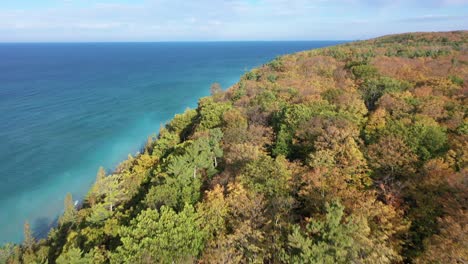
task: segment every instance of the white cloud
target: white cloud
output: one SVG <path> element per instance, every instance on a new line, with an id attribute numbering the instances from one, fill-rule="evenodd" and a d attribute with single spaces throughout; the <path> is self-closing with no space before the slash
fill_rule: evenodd
<path id="1" fill-rule="evenodd" d="M 171 0 L 144 0 L 127 3 L 122 3 L 117 0 L 103 0 L 96 2 L 75 0 L 64 2 L 60 5 L 40 9 L 16 10 L 0 8 L 0 41 L 22 40 L 27 41 L 53 41 L 57 40 L 72 41 L 154 40 L 215 40 L 220 39 L 233 40 L 256 39 L 346 39 L 359 38 L 364 34 L 370 35 L 394 31 L 423 30 L 432 25 L 431 30 L 451 29 L 455 26 L 468 27 L 468 20 L 450 25 L 451 17 L 460 17 L 468 8 L 468 0 L 428 0 L 424 1 L 408 0 L 254 0 L 226 0 L 222 1 L 204 0 L 193 1 Z M 419 21 L 425 21 L 424 26 L 416 27 L 423 24 Z M 453 6 L 457 7 L 455 11 L 451 10 Z"/>
<path id="2" fill-rule="evenodd" d="M 72 25 L 72 27 L 79 29 L 89 29 L 106 30 L 115 28 L 119 28 L 123 25 L 120 23 L 79 23 L 81 24 Z"/>

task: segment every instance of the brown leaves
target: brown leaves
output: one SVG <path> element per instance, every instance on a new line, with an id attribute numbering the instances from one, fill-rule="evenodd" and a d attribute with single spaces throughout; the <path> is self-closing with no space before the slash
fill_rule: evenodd
<path id="1" fill-rule="evenodd" d="M 266 253 L 262 245 L 265 241 L 265 235 L 260 228 L 268 222 L 264 215 L 264 206 L 263 197 L 250 193 L 239 184 L 230 184 L 228 188 L 228 193 L 223 199 L 221 195 L 223 188 L 217 187 L 212 191 L 207 193 L 207 205 L 203 207 L 210 211 L 212 216 L 216 212 L 216 208 L 220 208 L 223 213 L 224 221 L 218 220 L 217 232 L 210 234 L 214 237 L 208 244 L 202 259 L 208 263 L 228 263 L 251 262 L 261 262 Z M 212 208 L 211 205 L 216 207 Z"/>
<path id="2" fill-rule="evenodd" d="M 377 176 L 386 183 L 400 178 L 401 177 L 407 177 L 416 171 L 414 168 L 417 157 L 409 147 L 405 143 L 402 138 L 392 135 L 390 136 L 382 137 L 378 142 L 369 146 L 368 149 L 367 154 L 369 158 L 369 165 L 377 171 Z"/>
<path id="3" fill-rule="evenodd" d="M 458 215 L 445 217 L 439 220 L 439 222 L 442 227 L 440 234 L 434 235 L 426 241 L 426 249 L 423 255 L 416 260 L 416 263 L 466 263 L 468 260 L 468 217 L 468 213 L 466 210 L 460 211 Z"/>

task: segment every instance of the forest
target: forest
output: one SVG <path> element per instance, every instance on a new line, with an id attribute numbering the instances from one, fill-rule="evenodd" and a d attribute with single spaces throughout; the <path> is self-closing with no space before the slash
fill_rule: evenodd
<path id="1" fill-rule="evenodd" d="M 141 152 L 129 157 L 113 170 L 101 168 L 82 205 L 77 209 L 70 194 L 64 198 L 64 213 L 45 239 L 36 239 L 27 221 L 24 226 L 24 241 L 20 244 L 5 244 L 0 249 L 0 263 L 307 263 L 468 263 L 468 107 L 468 31 L 398 34 L 282 56 L 245 74 L 236 85 L 224 90 L 216 83 L 211 86 L 211 96 L 199 99 L 198 107 L 177 115 L 154 136 L 150 137 Z"/>

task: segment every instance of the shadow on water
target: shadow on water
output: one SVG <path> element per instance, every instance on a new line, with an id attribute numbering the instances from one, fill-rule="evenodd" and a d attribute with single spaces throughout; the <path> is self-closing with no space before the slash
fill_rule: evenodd
<path id="1" fill-rule="evenodd" d="M 50 230 L 58 225 L 58 221 L 59 217 L 54 218 L 54 219 L 42 217 L 43 218 L 39 218 L 34 221 L 32 231 L 35 238 L 39 240 L 40 239 L 47 238 L 47 236 Z"/>
<path id="2" fill-rule="evenodd" d="M 60 216 L 56 216 L 55 218 L 51 218 L 43 217 L 34 220 L 32 229 L 33 235 L 37 240 L 47 238 L 48 235 L 52 228 L 54 228 L 58 227 L 58 224 Z M 76 210 L 78 210 L 82 209 L 83 205 L 83 201 L 77 200 L 75 202 L 75 206 Z"/>

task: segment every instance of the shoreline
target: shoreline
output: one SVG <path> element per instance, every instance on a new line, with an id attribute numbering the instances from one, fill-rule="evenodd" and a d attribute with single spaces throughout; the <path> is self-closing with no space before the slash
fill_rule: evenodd
<path id="1" fill-rule="evenodd" d="M 146 142 L 138 140 L 138 148 L 129 145 L 128 149 L 132 149 L 136 151 L 122 151 L 121 155 L 111 154 L 121 144 L 122 140 L 113 140 L 111 146 L 96 147 L 100 150 L 91 154 L 85 154 L 84 159 L 76 163 L 57 174 L 47 174 L 48 179 L 30 190 L 22 192 L 17 191 L 12 197 L 1 201 L 2 209 L 12 212 L 7 219 L 0 219 L 0 223 L 5 222 L 9 226 L 6 233 L 2 233 L 2 241 L 9 242 L 20 242 L 22 238 L 22 228 L 24 220 L 28 219 L 33 228 L 37 229 L 38 234 L 45 235 L 51 226 L 56 222 L 56 218 L 51 218 L 50 215 L 60 215 L 56 213 L 50 214 L 45 212 L 49 211 L 60 212 L 63 207 L 63 199 L 67 191 L 71 191 L 74 197 L 81 199 L 85 195 L 94 181 L 97 168 L 101 166 L 114 169 L 117 165 L 127 157 L 128 153 L 136 153 Z M 184 70 L 201 77 L 197 77 L 188 84 L 183 84 L 188 92 L 183 95 L 179 109 L 172 111 L 172 106 L 157 112 L 162 115 L 164 120 L 171 120 L 175 114 L 183 112 L 188 107 L 196 107 L 198 98 L 208 95 L 210 85 L 215 81 L 227 83 L 222 86 L 226 87 L 231 86 L 237 82 L 246 69 L 254 68 L 262 65 L 279 54 L 292 53 L 315 48 L 315 45 L 325 44 L 314 42 L 291 42 L 285 46 L 278 42 L 275 48 L 275 41 L 268 44 L 268 49 L 261 49 L 263 43 L 257 43 L 258 47 L 248 47 L 232 45 L 228 48 L 242 51 L 240 55 L 222 55 L 227 57 L 222 59 L 218 56 L 223 53 L 212 55 L 212 60 L 222 64 L 211 64 L 204 61 L 200 61 L 204 67 L 191 68 L 192 62 L 186 63 L 190 67 Z M 157 122 L 157 126 L 142 135 L 130 132 L 129 136 L 123 139 L 125 145 L 136 139 L 141 139 L 158 131 L 162 122 Z M 134 83 L 129 83 L 126 87 L 137 87 L 141 83 L 136 79 Z M 27 215 L 39 215 L 38 218 L 26 217 L 19 220 L 19 216 Z M 83 169 L 82 164 L 90 163 L 95 164 L 87 169 Z M 109 159 L 113 160 L 112 164 L 103 164 L 103 160 Z M 59 195 L 52 196 L 51 189 L 58 190 Z M 152 74 L 144 74 L 144 78 L 151 78 Z M 67 186 L 79 186 L 78 191 Z M 173 86 L 173 80 L 165 86 Z M 49 205 L 58 210 L 50 210 Z M 193 89 L 198 83 L 200 88 Z M 37 203 L 44 196 L 43 202 Z M 160 81 L 152 81 L 158 85 Z M 35 228 L 37 222 L 40 227 Z M 166 114 L 171 111 L 170 117 Z M 58 177 L 49 175 L 62 175 Z M 82 183 L 84 178 L 87 183 Z M 150 82 L 143 85 L 151 85 Z M 135 78 L 140 76 L 136 73 Z M 214 46 L 223 44 L 218 43 Z M 256 54 L 254 56 L 248 53 Z"/>

